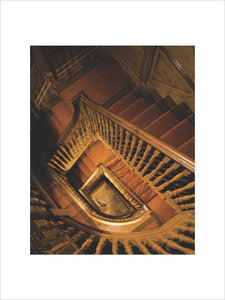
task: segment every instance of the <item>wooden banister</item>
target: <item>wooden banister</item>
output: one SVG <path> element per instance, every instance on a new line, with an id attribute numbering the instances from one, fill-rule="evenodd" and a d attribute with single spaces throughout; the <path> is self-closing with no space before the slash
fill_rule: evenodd
<path id="1" fill-rule="evenodd" d="M 110 239 L 115 238 L 113 239 L 128 238 L 132 239 L 139 238 L 143 239 L 146 238 L 151 238 L 156 237 L 171 230 L 175 230 L 178 228 L 182 228 L 182 224 L 186 222 L 190 222 L 194 227 L 194 216 L 193 212 L 183 212 L 178 214 L 160 227 L 153 229 L 150 231 L 132 232 L 128 233 L 114 232 L 110 232 L 106 230 L 102 230 L 85 225 L 69 217 L 65 216 L 59 216 L 57 217 L 67 224 L 75 228 L 90 234 L 94 234 L 105 239 Z M 31 175 L 32 182 L 35 187 L 48 203 L 52 207 L 57 207 L 48 190 L 34 172 L 32 172 Z"/>
<path id="2" fill-rule="evenodd" d="M 159 139 L 147 133 L 143 130 L 139 128 L 135 125 L 127 121 L 111 112 L 107 110 L 98 104 L 94 102 L 81 92 L 80 97 L 81 101 L 94 110 L 108 118 L 127 130 L 155 148 L 183 166 L 188 169 L 192 172 L 195 172 L 195 163 L 193 159 L 182 153 L 178 150 Z"/>

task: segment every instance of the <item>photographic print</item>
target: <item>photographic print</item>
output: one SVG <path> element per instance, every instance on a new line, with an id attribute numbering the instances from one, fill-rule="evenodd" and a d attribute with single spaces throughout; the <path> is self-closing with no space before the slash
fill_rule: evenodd
<path id="1" fill-rule="evenodd" d="M 31 134 L 31 185 L 30 208 L 30 254 L 81 254 L 85 255 L 105 254 L 109 255 L 144 254 L 195 254 L 195 86 L 195 46 L 35 46 L 30 46 Z"/>

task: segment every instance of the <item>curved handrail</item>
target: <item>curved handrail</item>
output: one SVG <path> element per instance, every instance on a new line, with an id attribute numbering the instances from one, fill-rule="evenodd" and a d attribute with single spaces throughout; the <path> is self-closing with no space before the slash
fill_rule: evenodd
<path id="1" fill-rule="evenodd" d="M 184 212 L 179 214 L 178 214 L 167 222 L 158 228 L 153 229 L 149 231 L 146 231 L 125 233 L 104 231 L 96 228 L 93 228 L 87 225 L 81 223 L 75 220 L 70 217 L 64 216 L 58 216 L 61 220 L 65 222 L 74 227 L 92 234 L 106 238 L 110 238 L 110 239 L 114 236 L 118 238 L 122 238 L 125 237 L 126 239 L 131 238 L 145 238 L 154 237 L 155 235 L 159 235 L 173 229 L 178 223 L 186 220 L 194 218 L 194 212 Z M 46 188 L 34 172 L 32 170 L 31 175 L 31 179 L 38 191 L 44 198 L 50 206 L 55 208 L 58 207 L 55 202 L 50 195 Z"/>
<path id="2" fill-rule="evenodd" d="M 184 154 L 173 147 L 167 144 L 161 140 L 153 136 L 141 129 L 135 125 L 114 114 L 113 112 L 107 110 L 87 97 L 84 93 L 81 93 L 80 96 L 81 101 L 91 108 L 104 115 L 121 126 L 125 128 L 133 134 L 151 145 L 160 151 L 182 165 L 186 168 L 193 172 L 195 172 L 195 163 L 193 159 Z"/>

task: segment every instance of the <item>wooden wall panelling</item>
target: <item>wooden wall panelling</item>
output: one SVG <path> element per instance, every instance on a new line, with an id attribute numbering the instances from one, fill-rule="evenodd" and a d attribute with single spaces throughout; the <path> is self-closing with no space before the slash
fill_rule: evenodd
<path id="1" fill-rule="evenodd" d="M 184 102 L 194 111 L 194 92 L 193 90 L 183 76 L 160 47 L 157 47 L 150 73 L 149 79 L 146 85 L 146 89 L 155 89 L 163 96 L 170 95 L 177 104 Z"/>

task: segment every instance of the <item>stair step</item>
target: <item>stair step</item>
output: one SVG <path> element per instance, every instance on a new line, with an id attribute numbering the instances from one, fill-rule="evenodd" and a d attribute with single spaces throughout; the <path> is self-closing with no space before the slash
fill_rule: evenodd
<path id="1" fill-rule="evenodd" d="M 148 98 L 154 101 L 155 102 L 159 102 L 162 98 L 160 94 L 159 94 L 157 90 L 153 90 L 147 95 L 147 99 Z"/>
<path id="2" fill-rule="evenodd" d="M 72 187 L 73 185 L 74 184 L 78 189 L 83 185 L 83 183 L 79 177 L 75 174 L 73 170 L 70 172 L 69 173 L 69 177 L 71 182 L 72 180 L 72 184 L 73 182 Z"/>
<path id="3" fill-rule="evenodd" d="M 96 170 L 96 166 L 90 158 L 89 156 L 85 155 L 86 156 L 82 157 L 82 159 L 85 164 L 91 172 L 92 173 Z"/>
<path id="4" fill-rule="evenodd" d="M 183 121 L 185 118 L 186 120 L 185 115 L 182 111 L 179 106 L 175 106 L 172 110 L 171 108 L 171 111 L 177 119 L 179 122 Z"/>
<path id="5" fill-rule="evenodd" d="M 190 122 L 186 119 L 184 120 L 171 129 L 166 133 L 159 138 L 162 139 L 162 140 L 176 148 L 177 148 L 183 144 L 187 141 L 194 136 L 194 128 Z"/>
<path id="6" fill-rule="evenodd" d="M 147 191 L 148 190 L 150 189 L 148 185 L 144 182 L 142 180 L 141 184 L 140 184 L 136 187 L 133 189 L 133 192 L 141 199 L 142 199 L 142 195 L 144 195 Z"/>
<path id="7" fill-rule="evenodd" d="M 71 204 L 69 204 L 66 208 L 69 212 L 70 217 L 72 217 L 77 214 L 79 213 L 75 207 Z"/>
<path id="8" fill-rule="evenodd" d="M 158 195 L 156 195 L 148 204 L 149 208 L 155 213 L 162 223 L 165 223 L 175 216 L 176 213 L 174 209 L 164 200 Z"/>
<path id="9" fill-rule="evenodd" d="M 109 163 L 107 166 L 108 168 L 112 169 L 116 167 L 116 164 L 117 166 L 120 162 L 120 160 L 115 156 Z"/>
<path id="10" fill-rule="evenodd" d="M 86 175 L 81 169 L 76 166 L 76 169 L 74 169 L 74 172 L 78 178 L 79 178 L 82 183 L 82 184 L 86 182 L 89 177 L 89 176 Z"/>
<path id="11" fill-rule="evenodd" d="M 190 138 L 187 142 L 186 142 L 178 148 L 180 151 L 193 158 L 195 158 L 195 137 Z"/>
<path id="12" fill-rule="evenodd" d="M 179 107 L 179 108 L 185 116 L 186 118 L 190 117 L 193 113 L 192 111 L 185 102 L 183 102 L 177 106 Z"/>
<path id="13" fill-rule="evenodd" d="M 78 168 L 81 169 L 82 172 L 89 178 L 92 174 L 92 172 L 88 167 L 83 160 L 84 159 L 79 159 L 79 161 L 77 163 Z"/>
<path id="14" fill-rule="evenodd" d="M 81 223 L 86 225 L 90 225 L 83 217 L 80 213 L 73 215 L 72 218 Z"/>
<path id="15" fill-rule="evenodd" d="M 121 113 L 119 113 L 119 117 L 120 116 L 128 121 L 132 120 L 133 118 L 149 107 L 146 101 L 142 98 L 141 98 L 137 100 Z"/>
<path id="16" fill-rule="evenodd" d="M 146 204 L 150 202 L 156 195 L 156 194 L 153 190 L 149 188 L 144 194 L 142 194 L 141 198 L 144 203 Z"/>
<path id="17" fill-rule="evenodd" d="M 146 131 L 152 135 L 159 138 L 161 136 L 169 130 L 178 124 L 178 122 L 174 115 L 173 115 L 170 110 L 162 115 L 149 125 L 146 128 L 145 126 L 145 131 Z"/>
<path id="18" fill-rule="evenodd" d="M 110 166 L 110 168 L 111 170 L 116 173 L 118 172 L 122 172 L 122 174 L 127 174 L 125 173 L 129 172 L 129 168 L 126 166 L 125 166 L 123 162 L 119 161 L 120 162 L 112 166 Z"/>
<path id="19" fill-rule="evenodd" d="M 87 155 L 92 161 L 96 166 L 100 163 L 104 162 L 105 161 L 114 154 L 101 142 L 99 143 L 89 151 L 88 150 Z"/>
<path id="20" fill-rule="evenodd" d="M 139 177 L 138 178 L 136 174 L 132 179 L 129 179 L 125 178 L 125 180 L 122 180 L 129 188 L 131 191 L 135 191 L 133 190 L 136 189 L 142 182 L 142 181 Z"/>
<path id="21" fill-rule="evenodd" d="M 160 110 L 156 104 L 153 104 L 144 111 L 142 112 L 133 119 L 130 121 L 134 124 L 140 127 L 141 128 L 143 128 L 147 126 L 156 119 L 160 116 L 162 115 L 162 111 Z"/>
<path id="22" fill-rule="evenodd" d="M 68 207 L 70 204 L 70 203 L 62 194 L 62 196 L 54 200 L 56 201 L 56 202 L 60 207 L 64 209 Z"/>
<path id="23" fill-rule="evenodd" d="M 128 107 L 128 106 L 132 104 L 137 100 L 133 93 L 134 92 L 129 92 L 128 94 L 123 97 L 109 108 L 109 110 L 116 114 L 120 113 Z"/>
<path id="24" fill-rule="evenodd" d="M 166 103 L 166 105 L 170 108 L 168 109 L 172 109 L 177 106 L 176 105 L 176 104 L 172 98 L 168 95 L 167 96 L 163 98 L 164 103 Z"/>

